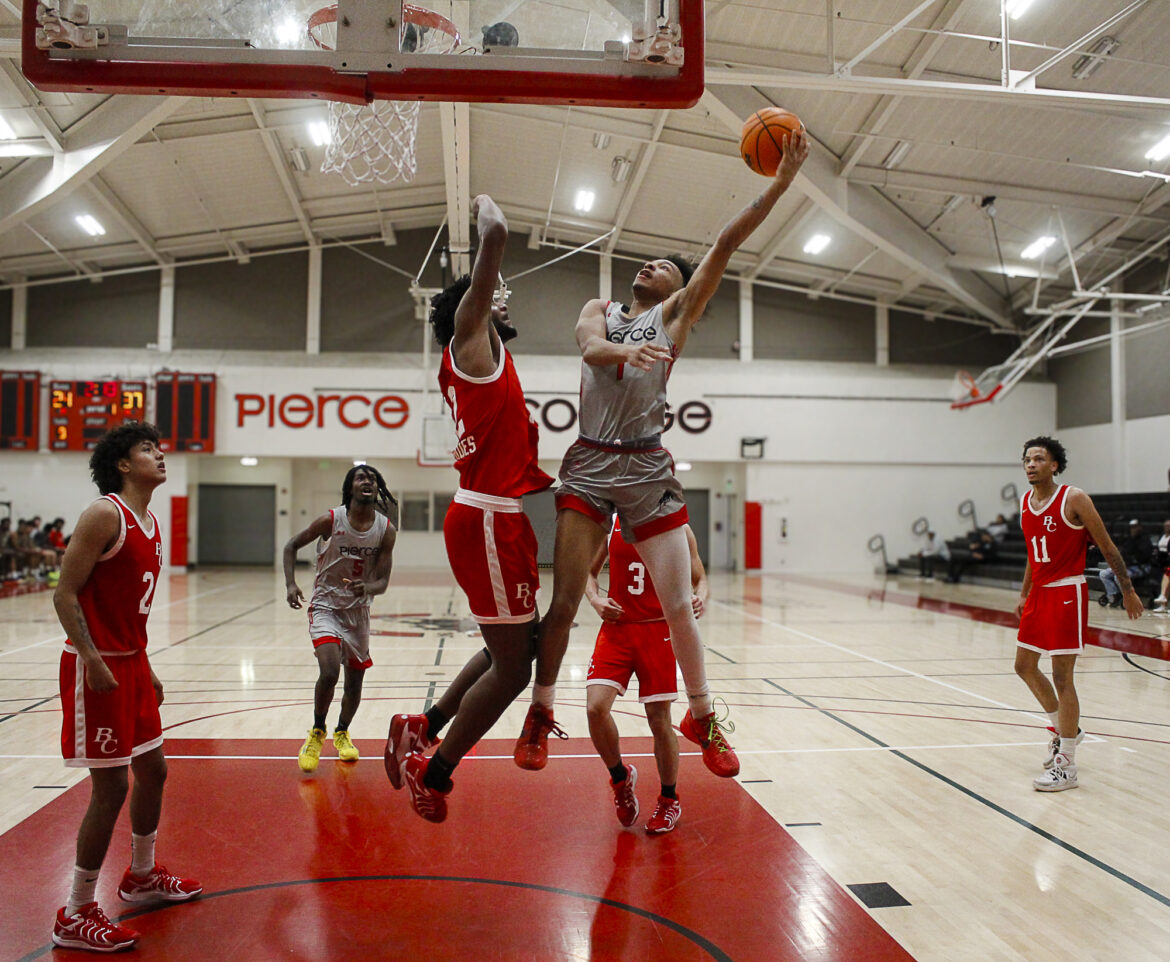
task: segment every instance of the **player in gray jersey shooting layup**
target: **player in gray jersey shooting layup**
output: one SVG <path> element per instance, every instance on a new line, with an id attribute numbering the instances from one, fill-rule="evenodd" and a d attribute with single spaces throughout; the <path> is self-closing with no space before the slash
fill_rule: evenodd
<path id="1" fill-rule="evenodd" d="M 734 727 L 716 718 L 706 678 L 702 644 L 691 605 L 690 554 L 684 530 L 688 518 L 681 486 L 674 476 L 672 459 L 660 442 L 665 422 L 666 380 L 689 335 L 719 285 L 732 253 L 759 227 L 794 178 L 809 151 L 803 130 L 785 138 L 783 158 L 774 179 L 757 199 L 731 219 L 693 272 L 682 259 L 668 258 L 647 262 L 635 277 L 630 308 L 600 299 L 587 302 L 575 327 L 581 358 L 580 436 L 567 453 L 561 466 L 554 559 L 554 593 L 540 632 L 533 702 L 515 750 L 515 761 L 521 768 L 542 769 L 547 761 L 547 735 L 560 734 L 553 717 L 555 683 L 593 559 L 603 541 L 610 516 L 616 509 L 624 536 L 636 546 L 657 589 L 690 705 L 679 729 L 702 748 L 705 765 L 718 776 L 731 777 L 739 772 L 739 762 L 723 734 Z"/>

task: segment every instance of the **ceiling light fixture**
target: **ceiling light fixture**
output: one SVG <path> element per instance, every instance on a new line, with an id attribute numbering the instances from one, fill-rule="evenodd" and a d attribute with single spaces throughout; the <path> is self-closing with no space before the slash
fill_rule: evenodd
<path id="1" fill-rule="evenodd" d="M 886 169 L 891 169 L 897 166 L 902 162 L 909 151 L 911 146 L 910 142 L 906 141 L 899 141 L 893 148 L 882 162 L 882 167 Z"/>
<path id="2" fill-rule="evenodd" d="M 0 140 L 13 140 L 17 139 L 17 134 L 7 121 L 2 117 L 0 117 Z"/>
<path id="3" fill-rule="evenodd" d="M 831 239 L 829 235 L 818 233 L 811 236 L 804 246 L 803 251 L 808 254 L 817 255 L 824 251 L 830 245 Z"/>
<path id="4" fill-rule="evenodd" d="M 1031 244 L 1026 247 L 1021 253 L 1021 257 L 1026 260 L 1031 260 L 1037 258 L 1055 243 L 1056 237 L 1049 235 L 1045 235 L 1037 239 Z"/>
<path id="5" fill-rule="evenodd" d="M 1170 155 L 1170 135 L 1167 135 L 1148 150 L 1144 156 L 1147 159 L 1156 162 L 1160 162 Z"/>
<path id="6" fill-rule="evenodd" d="M 94 217 L 87 213 L 75 216 L 75 221 L 86 233 L 92 237 L 105 235 L 106 231 L 102 224 Z"/>
<path id="7" fill-rule="evenodd" d="M 307 153 L 302 146 L 297 146 L 289 149 L 289 162 L 292 167 L 299 172 L 306 173 L 310 169 L 310 165 Z"/>
<path id="8" fill-rule="evenodd" d="M 1103 36 L 1091 47 L 1087 53 L 1076 60 L 1072 67 L 1072 75 L 1074 79 L 1081 80 L 1089 76 L 1097 70 L 1120 44 L 1119 40 L 1111 36 Z"/>
<path id="9" fill-rule="evenodd" d="M 1010 0 L 1007 4 L 1006 10 L 1010 18 L 1014 20 L 1019 19 L 1031 6 L 1034 0 Z"/>
<path id="10" fill-rule="evenodd" d="M 611 166 L 611 178 L 615 184 L 620 184 L 626 181 L 630 174 L 633 164 L 629 158 L 623 155 L 614 156 Z"/>
<path id="11" fill-rule="evenodd" d="M 240 457 L 240 465 L 248 467 L 253 467 L 258 465 L 258 458 L 249 456 Z"/>
<path id="12" fill-rule="evenodd" d="M 290 46 L 296 43 L 301 36 L 304 29 L 300 23 L 291 18 L 285 18 L 282 22 L 277 25 L 275 29 L 275 33 L 278 44 L 285 46 Z"/>
<path id="13" fill-rule="evenodd" d="M 585 189 L 581 189 L 577 191 L 574 202 L 574 206 L 577 211 L 584 213 L 591 211 L 595 200 L 595 192 Z"/>
<path id="14" fill-rule="evenodd" d="M 322 120 L 315 120 L 307 123 L 306 127 L 311 138 L 316 146 L 324 146 L 331 143 L 332 138 L 329 126 L 327 122 Z"/>

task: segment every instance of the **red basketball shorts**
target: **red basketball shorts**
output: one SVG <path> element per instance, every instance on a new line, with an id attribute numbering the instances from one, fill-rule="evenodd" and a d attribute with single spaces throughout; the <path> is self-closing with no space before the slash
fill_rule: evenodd
<path id="1" fill-rule="evenodd" d="M 66 765 L 72 767 L 110 767 L 129 764 L 132 758 L 161 746 L 163 741 L 158 701 L 151 679 L 150 667 L 145 650 L 126 655 L 103 656 L 119 686 L 110 692 L 97 693 L 87 685 L 84 661 L 76 654 L 65 650 L 61 657 L 59 679 L 63 713 L 61 746 Z"/>
<path id="2" fill-rule="evenodd" d="M 1022 614 L 1018 634 L 1018 645 L 1031 650 L 1053 654 L 1079 654 L 1083 651 L 1085 630 L 1088 618 L 1088 587 L 1082 580 L 1076 583 L 1034 587 L 1027 598 Z"/>
<path id="3" fill-rule="evenodd" d="M 536 595 L 539 585 L 536 538 L 530 522 L 521 509 L 519 500 L 484 495 L 460 489 L 448 509 L 444 523 L 444 537 L 451 570 L 467 597 L 472 615 L 479 624 L 508 624 L 529 622 L 537 618 Z"/>
<path id="4" fill-rule="evenodd" d="M 639 702 L 675 701 L 678 693 L 676 664 L 666 621 L 629 624 L 603 622 L 596 641 L 594 651 L 588 667 L 586 685 L 607 685 L 618 689 L 620 694 L 625 695 L 632 674 L 639 679 Z"/>

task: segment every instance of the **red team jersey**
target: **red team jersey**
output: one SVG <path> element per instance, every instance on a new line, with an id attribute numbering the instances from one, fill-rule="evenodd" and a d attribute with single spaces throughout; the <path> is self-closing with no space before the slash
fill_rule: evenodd
<path id="1" fill-rule="evenodd" d="M 538 427 L 526 403 L 512 358 L 501 342 L 499 363 L 494 374 L 480 378 L 465 375 L 455 368 L 449 345 L 444 349 L 438 377 L 440 388 L 455 421 L 458 442 L 454 455 L 462 489 L 492 496 L 515 498 L 550 487 L 553 479 L 537 466 Z"/>
<path id="2" fill-rule="evenodd" d="M 95 648 L 101 653 L 123 653 L 144 650 L 147 645 L 146 624 L 162 564 L 162 544 L 157 518 L 148 511 L 153 530 L 147 532 L 134 512 L 114 493 L 104 497 L 116 505 L 121 517 L 120 532 L 114 545 L 99 558 L 87 581 L 77 596 Z"/>
<path id="3" fill-rule="evenodd" d="M 634 546 L 627 543 L 621 534 L 619 523 L 616 519 L 608 543 L 610 574 L 608 594 L 624 611 L 617 623 L 624 624 L 664 620 L 661 605 L 646 567 Z"/>
<path id="4" fill-rule="evenodd" d="M 1031 492 L 1024 494 L 1021 504 L 1021 526 L 1030 560 L 1033 587 L 1041 587 L 1057 581 L 1084 575 L 1089 538 L 1083 526 L 1075 525 L 1067 520 L 1065 504 L 1070 487 L 1062 484 L 1041 509 L 1033 505 Z"/>

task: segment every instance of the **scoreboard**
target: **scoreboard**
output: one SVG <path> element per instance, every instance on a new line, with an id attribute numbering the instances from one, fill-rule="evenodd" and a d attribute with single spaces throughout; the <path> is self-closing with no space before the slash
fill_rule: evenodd
<path id="1" fill-rule="evenodd" d="M 40 372 L 18 371 L 0 371 L 0 450 L 21 450 L 38 451 L 38 436 L 40 405 Z"/>
<path id="2" fill-rule="evenodd" d="M 103 380 L 99 381 L 77 380 L 52 380 L 50 386 L 49 446 L 51 450 L 84 451 L 93 449 L 98 439 L 108 431 L 128 421 L 144 420 L 147 383 L 143 380 Z"/>
<path id="3" fill-rule="evenodd" d="M 160 445 L 163 451 L 210 453 L 214 452 L 216 374 L 195 374 L 165 371 L 155 376 L 156 386 L 155 422 L 160 434 Z"/>

